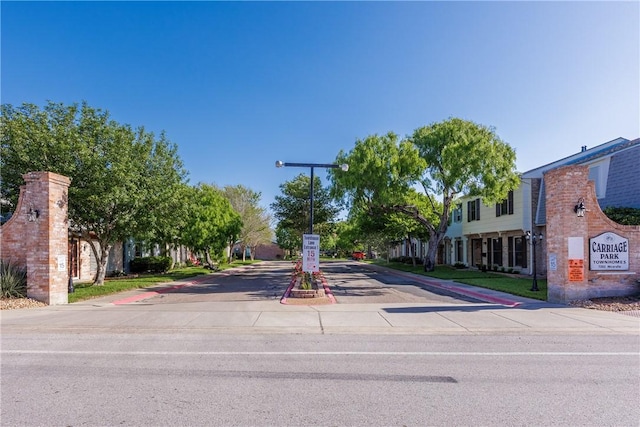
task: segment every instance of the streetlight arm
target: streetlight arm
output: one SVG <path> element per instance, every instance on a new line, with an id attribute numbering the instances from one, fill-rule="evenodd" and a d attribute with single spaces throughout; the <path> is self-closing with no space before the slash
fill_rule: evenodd
<path id="1" fill-rule="evenodd" d="M 348 171 L 348 165 L 344 164 L 340 165 L 336 164 L 330 164 L 308 163 L 294 163 L 290 162 L 276 161 L 276 167 L 280 168 L 281 167 L 308 167 L 331 168 L 340 168 L 344 171 Z"/>
<path id="2" fill-rule="evenodd" d="M 336 164 L 305 163 L 298 163 L 284 162 L 279 160 L 274 163 L 277 168 L 286 167 L 309 167 L 311 174 L 309 194 L 310 202 L 310 217 L 309 234 L 313 234 L 313 205 L 314 201 L 313 196 L 314 172 L 314 167 L 325 168 L 339 168 L 344 171 L 348 171 L 348 165 L 344 164 L 340 165 Z"/>

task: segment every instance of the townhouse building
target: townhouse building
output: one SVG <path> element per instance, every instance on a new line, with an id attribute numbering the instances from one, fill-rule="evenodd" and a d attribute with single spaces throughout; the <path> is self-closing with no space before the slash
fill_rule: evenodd
<path id="1" fill-rule="evenodd" d="M 629 140 L 624 138 L 618 138 L 589 149 L 585 145 L 575 154 L 522 173 L 520 186 L 509 193 L 506 199 L 494 205 L 485 205 L 480 198 L 461 197 L 451 215 L 450 225 L 440 247 L 437 261 L 440 265 L 462 263 L 471 267 L 496 267 L 528 274 L 533 274 L 533 249 L 531 239 L 527 239 L 527 232 L 536 236 L 542 236 L 542 240 L 537 242 L 535 263 L 537 274 L 545 276 L 547 267 L 544 239 L 546 232 L 546 196 L 544 174 L 549 171 L 566 165 L 585 165 L 589 167 L 589 179 L 594 181 L 599 205 L 603 209 L 610 206 L 616 206 L 640 208 L 640 139 Z M 391 249 L 391 256 L 407 256 L 409 244 L 417 257 L 424 257 L 426 244 L 413 238 L 411 242 L 404 241 Z"/>

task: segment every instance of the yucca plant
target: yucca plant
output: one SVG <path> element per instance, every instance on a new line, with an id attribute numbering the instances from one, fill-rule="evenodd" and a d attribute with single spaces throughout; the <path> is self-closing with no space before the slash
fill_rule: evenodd
<path id="1" fill-rule="evenodd" d="M 1 296 L 4 298 L 15 298 L 26 297 L 27 279 L 26 269 L 20 267 L 9 261 L 0 260 L 0 274 Z"/>

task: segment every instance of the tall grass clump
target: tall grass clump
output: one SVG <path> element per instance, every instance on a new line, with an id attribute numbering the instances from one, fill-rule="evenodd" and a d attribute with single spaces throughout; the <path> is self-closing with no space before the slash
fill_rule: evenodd
<path id="1" fill-rule="evenodd" d="M 27 277 L 26 268 L 22 268 L 9 261 L 0 260 L 0 278 L 1 292 L 0 296 L 3 298 L 17 298 L 26 297 L 27 283 Z"/>

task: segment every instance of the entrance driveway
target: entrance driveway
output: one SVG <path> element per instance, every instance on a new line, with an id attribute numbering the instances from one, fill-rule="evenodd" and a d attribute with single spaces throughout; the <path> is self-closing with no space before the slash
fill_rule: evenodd
<path id="1" fill-rule="evenodd" d="M 286 305 L 279 302 L 290 281 L 291 264 L 287 262 L 267 262 L 161 286 L 68 305 L 2 312 L 1 324 L 3 333 L 40 330 L 67 331 L 154 331 L 159 333 L 176 330 L 224 333 L 300 333 L 323 334 L 339 333 L 414 334 L 555 334 L 562 333 L 597 334 L 639 334 L 640 319 L 619 314 L 551 304 L 511 296 L 448 282 L 379 270 L 368 271 L 369 267 L 353 262 L 323 264 L 329 285 L 334 291 L 337 303 L 325 305 Z"/>

